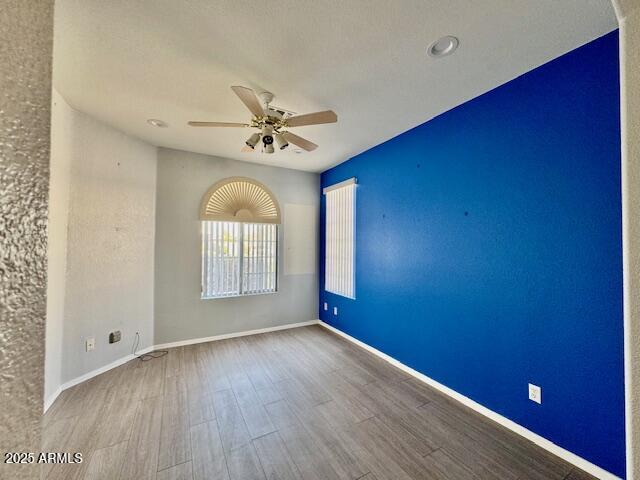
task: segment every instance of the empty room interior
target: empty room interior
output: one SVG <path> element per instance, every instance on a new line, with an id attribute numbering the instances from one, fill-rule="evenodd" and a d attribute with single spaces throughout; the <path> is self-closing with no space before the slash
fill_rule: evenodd
<path id="1" fill-rule="evenodd" d="M 285 0 L 281 2 L 214 0 L 8 0 L 0 15 L 1 291 L 1 478 L 149 480 L 557 480 L 640 479 L 640 2 L 635 0 L 452 0 Z"/>

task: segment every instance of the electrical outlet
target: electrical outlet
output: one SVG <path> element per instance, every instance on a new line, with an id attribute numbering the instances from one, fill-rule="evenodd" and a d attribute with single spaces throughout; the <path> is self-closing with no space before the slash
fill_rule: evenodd
<path id="1" fill-rule="evenodd" d="M 86 350 L 87 352 L 91 351 L 95 349 L 95 338 L 91 337 L 93 338 L 87 338 L 86 341 Z"/>
<path id="2" fill-rule="evenodd" d="M 528 385 L 529 399 L 534 402 L 540 404 L 542 403 L 541 388 L 541 387 L 529 383 Z"/>
<path id="3" fill-rule="evenodd" d="M 110 344 L 118 342 L 121 340 L 121 331 L 117 330 L 119 331 L 114 331 L 109 334 L 109 342 Z"/>
<path id="4" fill-rule="evenodd" d="M 327 302 L 324 302 L 324 311 L 327 311 L 328 310 L 328 306 Z"/>
<path id="5" fill-rule="evenodd" d="M 333 315 L 337 316 L 338 314 L 338 309 L 337 307 L 333 307 Z"/>

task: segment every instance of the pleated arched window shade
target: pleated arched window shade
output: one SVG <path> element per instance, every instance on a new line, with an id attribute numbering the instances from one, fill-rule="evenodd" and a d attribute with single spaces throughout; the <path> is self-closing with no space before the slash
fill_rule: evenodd
<path id="1" fill-rule="evenodd" d="M 271 191 L 258 181 L 245 177 L 230 177 L 214 184 L 206 193 L 202 200 L 200 210 L 200 220 L 207 221 L 227 221 L 236 222 L 280 224 L 281 218 L 279 205 Z"/>

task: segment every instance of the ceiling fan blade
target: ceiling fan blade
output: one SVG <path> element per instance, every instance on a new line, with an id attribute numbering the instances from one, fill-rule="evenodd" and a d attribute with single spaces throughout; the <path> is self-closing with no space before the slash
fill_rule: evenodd
<path id="1" fill-rule="evenodd" d="M 287 126 L 292 127 L 320 124 L 331 123 L 337 122 L 337 117 L 336 113 L 330 110 L 319 112 L 295 116 L 287 119 Z"/>
<path id="2" fill-rule="evenodd" d="M 251 153 L 255 151 L 255 149 L 245 145 L 241 150 L 241 152 L 246 153 Z"/>
<path id="3" fill-rule="evenodd" d="M 296 145 L 302 148 L 307 151 L 312 151 L 314 150 L 319 146 L 309 141 L 290 132 L 284 132 L 283 135 L 288 142 Z"/>
<path id="4" fill-rule="evenodd" d="M 217 122 L 195 121 L 189 121 L 187 125 L 198 127 L 245 127 L 249 126 L 248 124 L 228 122 Z"/>
<path id="5" fill-rule="evenodd" d="M 254 115 L 259 116 L 264 116 L 265 114 L 262 106 L 258 98 L 252 89 L 246 87 L 238 86 L 232 86 L 231 88 L 245 105 Z"/>

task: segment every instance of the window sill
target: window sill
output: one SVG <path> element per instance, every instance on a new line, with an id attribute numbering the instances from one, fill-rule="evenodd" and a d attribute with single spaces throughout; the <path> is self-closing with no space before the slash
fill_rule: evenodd
<path id="1" fill-rule="evenodd" d="M 243 294 L 236 295 L 216 296 L 208 296 L 210 297 L 202 296 L 199 298 L 202 300 L 214 300 L 234 298 L 238 298 L 258 296 L 277 294 L 278 292 L 277 290 L 275 291 L 267 292 L 263 292 Z"/>
<path id="2" fill-rule="evenodd" d="M 355 296 L 348 296 L 342 293 L 335 292 L 327 289 L 325 289 L 325 292 L 348 299 L 353 300 L 357 299 L 356 298 Z"/>

